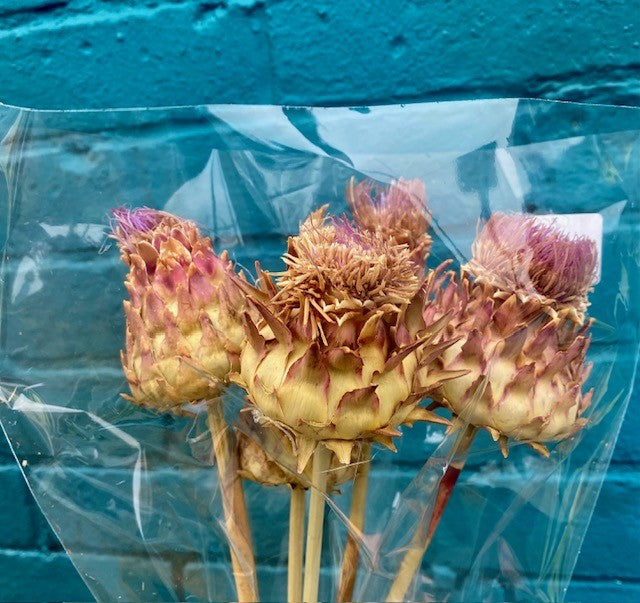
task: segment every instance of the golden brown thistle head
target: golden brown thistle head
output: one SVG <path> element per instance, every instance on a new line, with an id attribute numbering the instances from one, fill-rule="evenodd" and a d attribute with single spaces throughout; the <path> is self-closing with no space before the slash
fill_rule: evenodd
<path id="1" fill-rule="evenodd" d="M 279 316 L 286 315 L 288 320 L 294 319 L 311 339 L 326 335 L 321 328 L 324 324 L 331 332 L 341 317 L 356 313 L 380 312 L 394 315 L 416 295 L 421 285 L 421 279 L 415 266 L 410 260 L 410 253 L 406 246 L 395 245 L 374 232 L 360 231 L 345 219 L 327 219 L 325 206 L 311 215 L 301 227 L 300 234 L 289 239 L 288 250 L 283 258 L 287 268 L 277 279 L 278 292 L 272 300 Z"/>
<path id="2" fill-rule="evenodd" d="M 576 322 L 583 322 L 588 304 L 587 298 L 595 280 L 598 259 L 595 243 L 586 237 L 575 237 L 562 232 L 553 224 L 543 223 L 534 216 L 519 214 L 510 215 L 497 213 L 492 215 L 477 236 L 472 249 L 473 258 L 462 268 L 474 277 L 475 281 L 493 287 L 507 295 L 516 294 L 522 301 L 535 300 L 549 308 L 569 316 Z"/>
<path id="3" fill-rule="evenodd" d="M 407 245 L 415 263 L 423 269 L 432 244 L 432 239 L 427 233 L 430 221 L 424 182 L 418 179 L 408 180 L 400 179 L 394 180 L 386 187 L 381 186 L 372 180 L 365 180 L 355 185 L 353 177 L 347 188 L 347 200 L 352 210 L 355 223 L 359 229 L 378 233 L 386 240 L 398 245 Z"/>
<path id="4" fill-rule="evenodd" d="M 544 312 L 537 300 L 522 301 L 515 293 L 505 299 L 491 295 L 491 290 L 479 283 L 471 283 L 464 274 L 459 282 L 454 277 L 441 294 L 447 307 L 457 306 L 458 312 L 448 327 L 451 334 L 462 338 L 446 350 L 437 361 L 442 369 L 466 372 L 457 378 L 443 383 L 434 398 L 450 409 L 459 419 L 456 424 L 468 423 L 488 430 L 507 455 L 509 438 L 526 443 L 546 455 L 545 442 L 562 440 L 579 430 L 586 422 L 582 415 L 590 403 L 592 392 L 583 393 L 583 387 L 592 367 L 585 362 L 590 340 L 588 332 L 590 321 L 579 327 L 574 321 Z"/>
<path id="5" fill-rule="evenodd" d="M 161 410 L 178 410 L 185 404 L 215 396 L 228 379 L 229 372 L 238 368 L 240 348 L 243 337 L 241 315 L 246 307 L 243 296 L 235 283 L 235 274 L 226 253 L 218 257 L 213 251 L 210 239 L 202 236 L 195 224 L 167 213 L 146 208 L 131 210 L 120 208 L 113 211 L 112 230 L 121 252 L 122 261 L 130 267 L 125 283 L 130 298 L 124 304 L 126 319 L 126 348 L 122 355 L 122 365 L 132 393 L 126 398 L 138 404 Z"/>
<path id="6" fill-rule="evenodd" d="M 265 274 L 259 275 L 264 287 L 260 290 L 243 285 L 261 319 L 245 316 L 247 343 L 241 355 L 241 369 L 236 381 L 247 390 L 249 399 L 264 421 L 275 425 L 290 435 L 295 443 L 298 471 L 302 472 L 319 440 L 334 452 L 343 465 L 350 462 L 354 444 L 360 440 L 377 441 L 393 449 L 392 438 L 400 434 L 397 427 L 423 419 L 439 419 L 418 405 L 424 395 L 451 375 L 435 369 L 419 383 L 417 379 L 418 350 L 430 346 L 435 349 L 435 338 L 445 326 L 447 317 L 428 325 L 422 319 L 422 307 L 433 276 L 418 278 L 418 270 L 406 246 L 391 245 L 377 233 L 359 231 L 344 220 L 327 220 L 324 208 L 311 216 L 301 228 L 300 234 L 290 239 L 285 261 L 288 266 L 275 283 Z M 443 343 L 436 351 L 451 344 Z"/>

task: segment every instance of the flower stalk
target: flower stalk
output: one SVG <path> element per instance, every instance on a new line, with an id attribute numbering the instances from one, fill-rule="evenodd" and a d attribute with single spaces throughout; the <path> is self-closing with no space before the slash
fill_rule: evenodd
<path id="1" fill-rule="evenodd" d="M 353 486 L 349 517 L 351 530 L 348 534 L 342 562 L 341 574 L 337 597 L 338 602 L 352 601 L 354 587 L 356 579 L 359 555 L 359 546 L 358 539 L 361 538 L 364 527 L 371 455 L 371 443 L 364 443 L 362 449 L 361 461 L 358 467 Z"/>
<path id="2" fill-rule="evenodd" d="M 475 426 L 469 425 L 462 434 L 453 453 L 452 458 L 439 482 L 434 504 L 431 513 L 425 512 L 416 530 L 387 596 L 386 601 L 390 602 L 403 601 L 414 577 L 431 542 L 460 475 L 466 462 L 469 450 L 477 431 Z"/>
<path id="3" fill-rule="evenodd" d="M 288 562 L 288 570 L 287 601 L 290 603 L 299 603 L 302 599 L 304 525 L 306 506 L 306 490 L 299 486 L 291 486 L 290 498 L 289 531 Z"/>
<path id="4" fill-rule="evenodd" d="M 305 566 L 302 602 L 314 603 L 318 600 L 319 580 L 322 546 L 327 475 L 330 463 L 330 451 L 323 445 L 318 445 L 314 451 L 312 463 L 312 488 L 310 492 L 309 511 L 305 557 Z"/>
<path id="5" fill-rule="evenodd" d="M 242 482 L 237 470 L 237 461 L 229 428 L 224 417 L 221 401 L 217 399 L 210 402 L 207 407 L 208 426 L 211 433 L 217 468 L 223 508 L 225 529 L 229 540 L 233 574 L 239 602 L 248 602 L 259 601 L 255 563 L 248 517 Z"/>

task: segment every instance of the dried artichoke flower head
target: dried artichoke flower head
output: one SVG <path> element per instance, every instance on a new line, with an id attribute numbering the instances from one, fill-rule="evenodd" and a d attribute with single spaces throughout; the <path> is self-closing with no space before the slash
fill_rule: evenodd
<path id="1" fill-rule="evenodd" d="M 588 292 L 592 286 L 597 258 L 594 243 L 580 238 L 573 239 L 555 228 L 539 224 L 527 216 L 507 216 L 498 214 L 490 219 L 473 246 L 473 257 L 463 269 L 460 281 L 452 274 L 449 284 L 440 291 L 434 307 L 439 305 L 455 311 L 455 316 L 448 328 L 462 339 L 443 352 L 439 362 L 449 370 L 466 370 L 467 374 L 442 384 L 436 397 L 460 419 L 455 424 L 468 423 L 488 430 L 507 456 L 509 438 L 524 442 L 544 454 L 549 454 L 543 443 L 565 439 L 578 430 L 587 422 L 582 416 L 591 401 L 592 390 L 584 395 L 582 389 L 592 366 L 585 363 L 590 340 L 588 332 L 591 322 L 583 322 Z"/>
<path id="2" fill-rule="evenodd" d="M 243 296 L 236 283 L 233 267 L 225 252 L 221 256 L 215 255 L 209 238 L 203 237 L 194 223 L 164 212 L 146 208 L 131 210 L 119 208 L 113 211 L 112 230 L 121 252 L 121 259 L 130 268 L 125 283 L 130 299 L 123 302 L 126 318 L 126 334 L 125 351 L 121 352 L 122 365 L 132 394 L 126 398 L 135 403 L 162 411 L 169 410 L 179 411 L 183 405 L 218 395 L 230 372 L 238 368 L 240 348 L 243 337 L 241 314 L 246 307 Z"/>
<path id="3" fill-rule="evenodd" d="M 364 180 L 356 185 L 353 178 L 348 184 L 346 197 L 353 213 L 355 224 L 361 229 L 379 233 L 385 239 L 399 245 L 407 245 L 411 252 L 411 258 L 423 269 L 432 244 L 432 239 L 427 233 L 430 223 L 430 215 L 428 210 L 425 183 L 419 179 L 407 180 L 402 179 L 394 180 L 386 187 L 381 186 L 372 180 Z"/>
<path id="4" fill-rule="evenodd" d="M 476 282 L 491 286 L 507 295 L 516 294 L 522 301 L 535 300 L 546 306 L 567 316 L 576 322 L 583 323 L 588 303 L 587 296 L 592 289 L 595 278 L 598 258 L 595 242 L 586 237 L 574 237 L 562 232 L 553 224 L 544 223 L 532 215 L 496 213 L 492 215 L 477 236 L 472 249 L 473 257 L 463 269 L 473 276 Z"/>
<path id="5" fill-rule="evenodd" d="M 308 327 L 305 334 L 314 339 L 318 336 L 315 325 L 330 324 L 354 311 L 375 312 L 384 316 L 397 315 L 401 307 L 417 295 L 422 284 L 419 272 L 410 259 L 410 251 L 406 245 L 397 245 L 377 233 L 358 229 L 345 219 L 325 220 L 326 208 L 320 208 L 302 225 L 298 236 L 290 238 L 287 252 L 283 258 L 288 269 L 276 281 L 280 291 L 274 300 L 280 313 L 298 317 L 301 308 L 303 328 Z"/>
<path id="6" fill-rule="evenodd" d="M 416 378 L 419 348 L 435 345 L 436 335 L 443 329 L 448 317 L 427 325 L 422 318 L 422 305 L 433 278 L 421 277 L 407 245 L 394 245 L 375 232 L 357 230 L 347 220 L 328 220 L 323 207 L 308 218 L 297 236 L 291 237 L 285 257 L 286 269 L 273 283 L 267 274 L 261 273 L 262 290 L 247 290 L 248 297 L 262 319 L 256 320 L 245 314 L 247 341 L 241 356 L 241 369 L 236 381 L 247 390 L 249 399 L 263 418 L 290 434 L 295 443 L 299 472 L 303 471 L 318 442 L 323 441 L 343 465 L 350 462 L 354 445 L 359 440 L 376 441 L 393 449 L 392 438 L 399 435 L 398 426 L 428 419 L 444 421 L 418 405 L 424 395 L 449 375 L 435 368 L 419 385 Z M 440 349 L 450 344 L 440 343 Z"/>
<path id="7" fill-rule="evenodd" d="M 305 469 L 304 474 L 296 474 L 297 459 L 294 452 L 295 443 L 287 434 L 272 425 L 262 425 L 259 438 L 251 437 L 242 431 L 238 431 L 238 458 L 239 474 L 244 478 L 268 486 L 281 486 L 298 487 L 306 489 L 310 486 L 312 479 L 310 464 Z M 331 458 L 331 462 L 327 476 L 327 491 L 335 491 L 338 486 L 353 479 L 355 475 L 360 453 L 360 446 L 355 446 L 352 453 L 351 463 L 347 465 L 340 464 L 334 454 Z M 249 423 L 254 420 L 246 413 L 241 413 L 240 420 Z"/>

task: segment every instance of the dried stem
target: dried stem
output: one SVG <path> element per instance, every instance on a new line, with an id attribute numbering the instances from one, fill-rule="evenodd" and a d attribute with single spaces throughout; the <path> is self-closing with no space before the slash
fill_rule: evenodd
<path id="1" fill-rule="evenodd" d="M 361 463 L 358 467 L 354 480 L 349 517 L 352 529 L 361 537 L 364 526 L 371 451 L 371 443 L 363 443 L 361 458 Z M 337 598 L 339 602 L 352 601 L 357 571 L 359 554 L 358 543 L 351 530 L 348 534 L 342 564 L 341 575 Z"/>
<path id="2" fill-rule="evenodd" d="M 224 417 L 221 400 L 213 400 L 208 405 L 208 424 L 212 437 L 216 459 L 225 523 L 230 549 L 233 573 L 237 591 L 237 596 L 240 603 L 254 602 L 259 600 L 254 555 L 242 481 L 237 472 L 237 461 L 229 429 Z"/>
<path id="3" fill-rule="evenodd" d="M 453 453 L 453 458 L 447 467 L 438 487 L 435 501 L 431 515 L 424 514 L 418 526 L 407 551 L 401 563 L 399 570 L 386 598 L 387 602 L 403 601 L 416 572 L 420 567 L 423 557 L 429 546 L 460 474 L 466 461 L 468 451 L 471 445 L 477 430 L 474 426 L 468 426 L 464 432 Z"/>
<path id="4" fill-rule="evenodd" d="M 291 487 L 290 504 L 289 529 L 288 568 L 288 594 L 287 601 L 290 603 L 300 603 L 302 596 L 303 554 L 305 507 L 305 502 L 306 492 L 304 488 L 297 486 Z"/>
<path id="5" fill-rule="evenodd" d="M 313 487 L 310 492 L 309 513 L 305 557 L 305 568 L 302 600 L 306 603 L 314 603 L 318 601 L 319 578 L 321 558 L 327 475 L 330 463 L 330 452 L 324 445 L 318 444 L 313 457 L 312 480 Z"/>

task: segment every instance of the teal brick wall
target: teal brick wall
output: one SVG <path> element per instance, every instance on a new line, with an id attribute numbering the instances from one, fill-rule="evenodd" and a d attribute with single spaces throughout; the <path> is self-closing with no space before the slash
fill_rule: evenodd
<path id="1" fill-rule="evenodd" d="M 302 0 L 157 1 L 115 0 L 11 0 L 0 5 L 0 100 L 5 103 L 40 108 L 88 108 L 234 102 L 250 103 L 353 104 L 502 96 L 528 96 L 635 105 L 640 104 L 640 3 L 636 0 L 542 0 L 534 4 L 515 0 L 490 3 L 479 0 L 414 2 L 389 1 L 368 3 L 349 0 L 310 3 Z M 640 396 L 636 392 L 620 436 L 611 467 L 582 550 L 568 599 L 586 601 L 640 601 L 640 409 Z M 0 442 L 0 600 L 85 600 L 89 595 L 36 506 L 4 444 Z"/>

